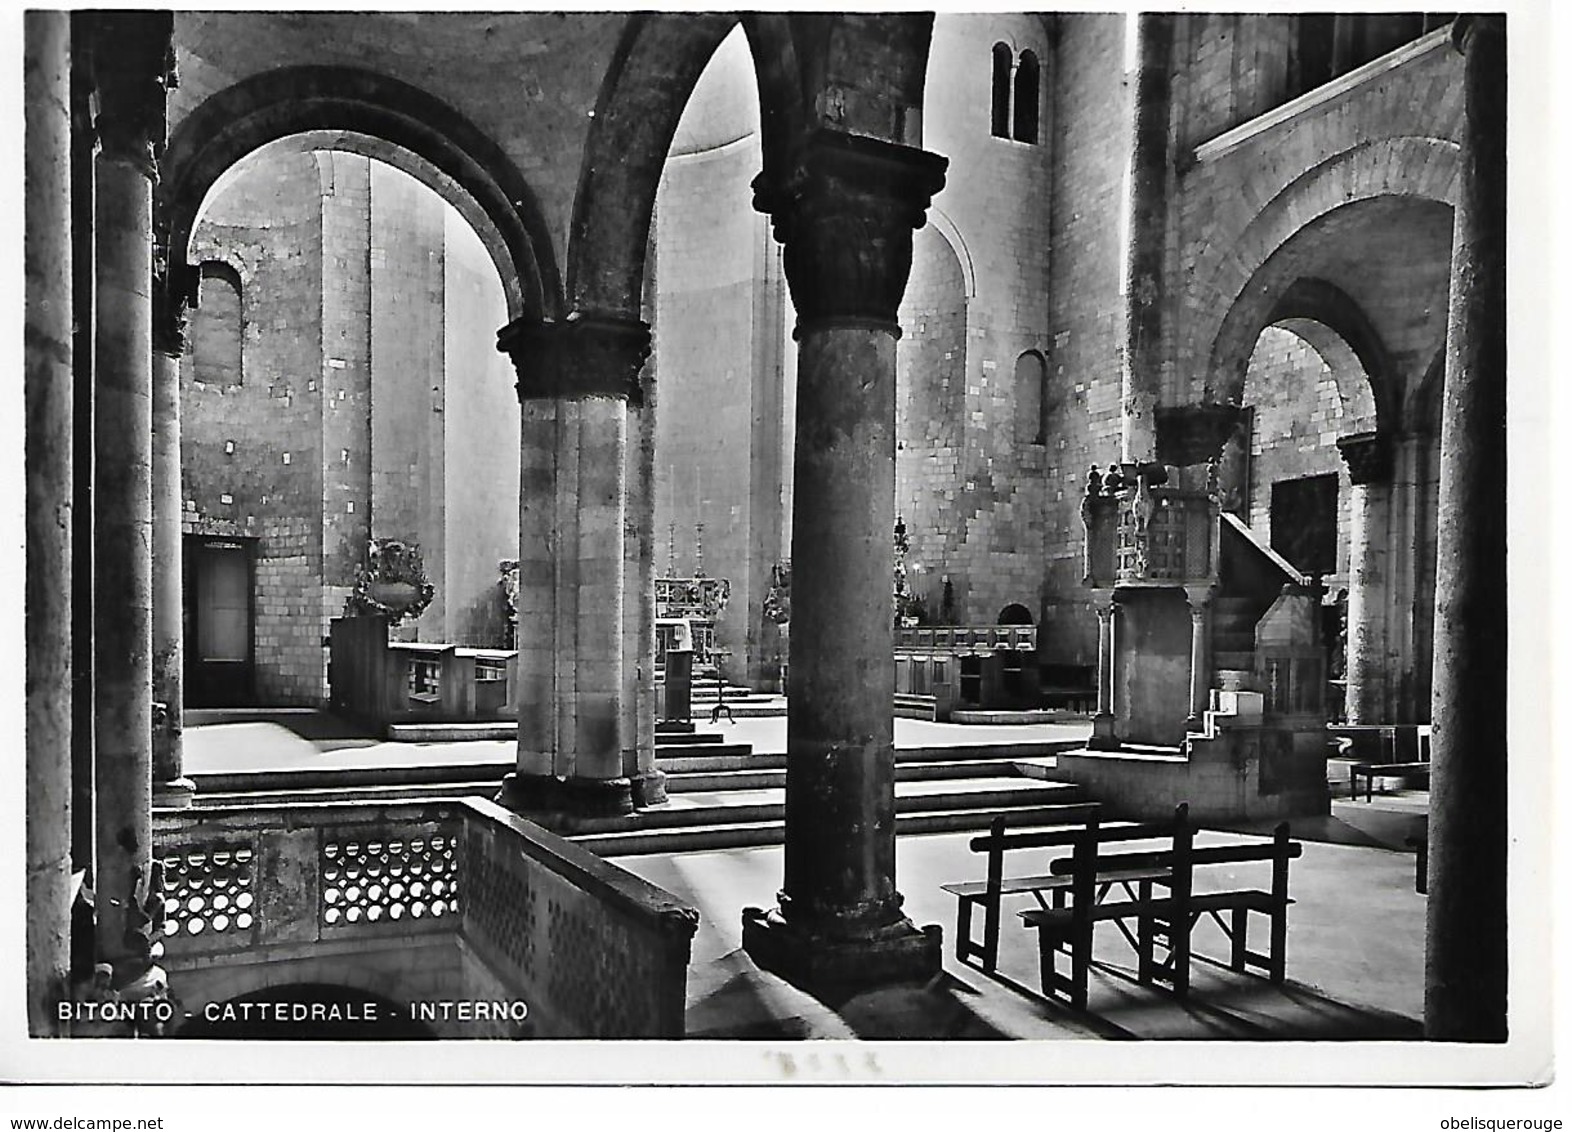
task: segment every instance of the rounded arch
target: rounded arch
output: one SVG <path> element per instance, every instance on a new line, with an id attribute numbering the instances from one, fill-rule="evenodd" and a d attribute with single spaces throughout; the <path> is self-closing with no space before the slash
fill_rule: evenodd
<path id="1" fill-rule="evenodd" d="M 567 264 L 567 299 L 569 308 L 638 318 L 641 310 L 646 258 L 656 191 L 682 114 L 703 72 L 720 45 L 739 23 L 737 14 L 649 12 L 630 15 L 598 96 L 575 197 Z M 800 76 L 786 16 L 755 12 L 742 17 L 759 89 L 761 143 L 766 173 L 784 160 L 788 139 L 796 135 L 804 120 Z"/>
<path id="2" fill-rule="evenodd" d="M 929 226 L 946 240 L 954 254 L 962 275 L 965 298 L 969 300 L 976 297 L 977 284 L 975 266 L 967 243 L 959 228 L 948 214 L 936 205 L 930 205 L 927 215 Z"/>
<path id="3" fill-rule="evenodd" d="M 1241 300 L 1231 309 L 1220 331 L 1213 355 L 1219 359 L 1243 357 L 1237 385 L 1227 384 L 1221 389 L 1225 399 L 1237 401 L 1245 380 L 1244 369 L 1263 329 L 1273 325 L 1285 325 L 1316 349 L 1334 368 L 1362 370 L 1374 399 L 1378 427 L 1390 427 L 1400 412 L 1401 385 L 1393 374 L 1385 345 L 1363 309 L 1335 284 L 1319 278 L 1300 276 L 1277 292 L 1265 288 L 1258 298 Z M 1336 361 L 1351 353 L 1354 365 L 1336 366 Z"/>
<path id="4" fill-rule="evenodd" d="M 511 317 L 561 314 L 561 285 L 541 211 L 525 180 L 498 146 L 452 108 L 414 86 L 368 71 L 338 67 L 301 66 L 272 70 L 247 78 L 207 98 L 179 123 L 166 148 L 157 195 L 160 237 L 178 258 L 186 253 L 201 209 L 221 177 L 244 157 L 267 143 L 301 134 L 311 147 L 345 149 L 387 162 L 419 179 L 454 205 L 481 237 L 501 275 Z"/>
<path id="5" fill-rule="evenodd" d="M 1380 197 L 1411 197 L 1455 206 L 1459 169 L 1458 144 L 1441 138 L 1405 136 L 1361 144 L 1330 157 L 1283 186 L 1249 222 L 1235 240 L 1215 239 L 1195 267 L 1192 307 L 1198 311 L 1216 311 L 1223 320 L 1235 317 L 1235 307 L 1248 296 L 1265 264 L 1298 233 L 1335 210 Z M 1204 400 L 1226 399 L 1226 391 L 1240 381 L 1239 332 L 1236 326 L 1225 339 L 1225 326 L 1217 325 L 1205 347 Z M 1207 335 L 1212 322 L 1198 322 L 1198 334 Z"/>
<path id="6" fill-rule="evenodd" d="M 1023 604 L 1016 602 L 1004 606 L 999 612 L 996 624 L 1003 626 L 1028 626 L 1035 623 L 1028 608 Z"/>
<path id="7" fill-rule="evenodd" d="M 991 50 L 991 132 L 993 137 L 1008 138 L 1011 132 L 1010 114 L 1012 77 L 1014 58 L 1014 51 L 1011 45 L 1003 41 L 996 41 Z"/>

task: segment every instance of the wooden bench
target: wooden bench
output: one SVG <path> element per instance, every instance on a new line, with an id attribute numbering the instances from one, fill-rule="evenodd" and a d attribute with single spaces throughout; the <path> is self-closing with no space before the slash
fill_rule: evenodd
<path id="1" fill-rule="evenodd" d="M 1394 726 L 1361 728 L 1360 730 L 1378 733 L 1382 741 L 1376 748 L 1378 758 L 1365 757 L 1351 764 L 1349 780 L 1350 798 L 1356 800 L 1359 793 L 1359 780 L 1364 777 L 1366 801 L 1373 802 L 1373 783 L 1377 777 L 1391 777 L 1402 778 L 1428 776 L 1430 769 L 1430 751 L 1431 729 L 1429 725 Z M 1399 760 L 1398 751 L 1418 757 Z"/>
<path id="2" fill-rule="evenodd" d="M 1289 840 L 1287 823 L 1279 824 L 1270 844 L 1196 848 L 1185 805 L 1175 811 L 1170 849 L 1102 854 L 1098 846 L 1123 839 L 1118 831 L 1083 830 L 1069 859 L 1052 862 L 1049 874 L 1070 878 L 1068 906 L 1023 911 L 1022 920 L 1037 931 L 1043 993 L 1068 1002 L 1074 1009 L 1085 1010 L 1095 923 L 1113 920 L 1138 954 L 1138 979 L 1143 983 L 1166 983 L 1179 998 L 1188 994 L 1192 930 L 1202 915 L 1210 915 L 1230 940 L 1229 967 L 1239 973 L 1258 968 L 1275 984 L 1284 980 L 1288 893 L 1288 861 L 1302 854 L 1302 846 Z M 1271 888 L 1194 893 L 1193 885 L 1196 866 L 1257 862 L 1272 863 Z M 1268 918 L 1268 950 L 1259 953 L 1248 946 L 1249 915 L 1253 912 Z M 1134 889 L 1124 881 L 1124 899 L 1108 901 L 1111 886 L 1134 874 Z M 1134 936 L 1123 922 L 1129 918 L 1138 922 Z M 1068 972 L 1059 971 L 1060 956 L 1069 958 Z"/>
<path id="3" fill-rule="evenodd" d="M 958 959 L 965 962 L 977 957 L 986 972 L 996 970 L 1002 899 L 1006 896 L 1031 894 L 1042 908 L 1062 906 L 1064 893 L 1071 887 L 1071 878 L 1050 873 L 1006 876 L 1004 858 L 1007 851 L 1071 847 L 1086 828 L 1097 828 L 1098 803 L 1082 803 L 1056 807 L 1055 820 L 1061 823 L 1013 833 L 1006 832 L 1006 819 L 1002 815 L 992 820 L 988 834 L 969 841 L 970 851 L 987 853 L 986 876 L 982 881 L 947 884 L 940 887 L 958 898 L 955 952 Z M 1145 831 L 1144 837 L 1166 836 L 1167 827 L 1124 825 L 1108 828 L 1123 831 Z M 972 918 L 974 907 L 983 910 L 983 934 L 980 941 L 972 936 Z"/>

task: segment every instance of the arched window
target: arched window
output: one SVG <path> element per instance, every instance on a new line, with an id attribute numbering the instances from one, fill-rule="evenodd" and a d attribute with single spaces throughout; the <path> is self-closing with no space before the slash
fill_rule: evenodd
<path id="1" fill-rule="evenodd" d="M 243 335 L 240 279 L 237 272 L 227 264 L 216 261 L 203 262 L 199 270 L 200 286 L 196 308 L 189 318 L 193 375 L 196 381 L 219 386 L 239 386 L 242 382 L 242 339 Z"/>
<path id="2" fill-rule="evenodd" d="M 992 50 L 992 97 L 991 132 L 994 137 L 1010 138 L 1010 112 L 1012 52 L 1007 44 L 1001 42 L 995 44 Z"/>
<path id="3" fill-rule="evenodd" d="M 1014 82 L 1014 140 L 1036 145 L 1038 140 L 1040 71 L 1037 57 L 1029 50 L 1022 53 L 1016 70 Z"/>
<path id="4" fill-rule="evenodd" d="M 1018 357 L 1015 365 L 1014 390 L 1016 409 L 1016 436 L 1019 443 L 1041 445 L 1045 443 L 1044 412 L 1046 364 L 1042 356 L 1034 351 L 1027 351 Z"/>

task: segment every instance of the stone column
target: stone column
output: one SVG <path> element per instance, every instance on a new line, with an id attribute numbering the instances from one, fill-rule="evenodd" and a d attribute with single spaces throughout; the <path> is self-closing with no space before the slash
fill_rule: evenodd
<path id="1" fill-rule="evenodd" d="M 1501 1041 L 1507 1038 L 1507 827 L 1506 314 L 1506 20 L 1502 15 L 1461 16 L 1454 25 L 1454 42 L 1463 55 L 1464 90 L 1463 161 L 1454 233 L 1443 408 L 1432 715 L 1433 724 L 1426 949 L 1425 1037 L 1445 1041 Z"/>
<path id="2" fill-rule="evenodd" d="M 1126 173 L 1124 277 L 1121 463 L 1142 466 L 1156 461 L 1155 410 L 1161 395 L 1162 343 L 1166 238 L 1171 55 L 1174 16 L 1165 14 L 1130 14 L 1125 18 L 1136 20 L 1135 70 L 1126 77 L 1132 92 L 1132 132 Z"/>
<path id="3" fill-rule="evenodd" d="M 1112 590 L 1098 590 L 1093 597 L 1093 607 L 1098 619 L 1097 704 L 1089 746 L 1095 749 L 1118 749 L 1118 740 L 1115 734 L 1114 701 L 1114 680 L 1115 618 L 1118 607 Z"/>
<path id="4" fill-rule="evenodd" d="M 1389 599 L 1388 529 L 1390 525 L 1392 453 L 1389 438 L 1383 433 L 1366 433 L 1339 438 L 1337 445 L 1349 469 L 1353 487 L 1349 593 L 1345 647 L 1345 711 L 1350 724 L 1390 723 L 1387 690 L 1389 674 L 1387 611 Z"/>
<path id="5" fill-rule="evenodd" d="M 624 751 L 630 747 L 624 703 L 624 634 L 628 405 L 641 403 L 638 375 L 649 350 L 649 328 L 640 321 L 600 315 L 575 315 L 559 321 L 519 320 L 499 332 L 499 348 L 510 354 L 518 371 L 521 406 L 520 570 L 518 679 L 520 692 L 517 764 L 498 797 L 505 805 L 553 820 L 629 812 L 633 807 L 633 787 L 624 767 Z"/>
<path id="6" fill-rule="evenodd" d="M 629 407 L 629 456 L 625 572 L 626 603 L 624 614 L 624 773 L 632 780 L 634 805 L 641 807 L 666 802 L 665 776 L 655 764 L 655 587 L 655 443 L 656 387 L 651 360 L 644 374 L 642 407 Z"/>
<path id="7" fill-rule="evenodd" d="M 97 317 L 95 327 L 95 661 L 96 942 L 99 962 L 112 965 L 114 988 L 129 996 L 155 993 L 164 976 L 151 963 L 147 908 L 151 893 L 152 679 L 152 226 L 152 188 L 157 176 L 155 149 L 163 140 L 166 91 L 172 76 L 172 13 L 102 12 L 94 21 L 94 74 L 100 108 L 95 124 L 102 148 L 95 165 Z"/>
<path id="8" fill-rule="evenodd" d="M 69 79 L 70 71 L 70 16 L 64 11 L 34 11 L 24 14 L 25 208 L 25 400 L 26 544 L 24 631 L 26 655 L 26 966 L 29 1034 L 44 1038 L 60 1031 L 53 1007 L 65 997 L 70 957 L 72 789 L 71 784 L 72 711 L 70 651 L 73 469 L 72 270 Z"/>
<path id="9" fill-rule="evenodd" d="M 1213 594 L 1211 587 L 1187 587 L 1186 594 L 1191 620 L 1190 687 L 1190 709 L 1186 726 L 1191 730 L 1199 730 L 1207 707 L 1211 673 L 1209 663 L 1208 640 L 1210 625 L 1210 605 Z"/>
<path id="10" fill-rule="evenodd" d="M 154 728 L 153 737 L 153 801 L 160 808 L 190 807 L 196 787 L 183 773 L 183 626 L 181 440 L 180 421 L 180 359 L 185 350 L 185 325 L 189 273 L 166 262 L 153 280 L 152 473 L 153 595 L 152 623 Z"/>
<path id="11" fill-rule="evenodd" d="M 744 909 L 743 946 L 759 964 L 799 984 L 833 993 L 836 988 L 929 977 L 940 969 L 940 929 L 917 929 L 903 914 L 895 876 L 895 813 L 892 697 L 894 678 L 890 532 L 894 526 L 895 315 L 910 271 L 913 230 L 923 225 L 930 196 L 943 185 L 944 158 L 915 149 L 823 128 L 807 138 L 788 177 L 755 180 L 755 206 L 771 215 L 798 313 L 799 364 L 792 532 L 793 599 L 788 706 L 785 873 L 775 910 Z"/>

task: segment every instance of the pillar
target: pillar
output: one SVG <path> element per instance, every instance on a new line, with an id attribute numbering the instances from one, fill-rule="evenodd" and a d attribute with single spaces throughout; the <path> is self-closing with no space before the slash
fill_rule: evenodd
<path id="1" fill-rule="evenodd" d="M 183 773 L 183 600 L 180 396 L 180 359 L 185 350 L 186 272 L 166 262 L 153 281 L 152 470 L 153 607 L 152 611 L 153 801 L 160 808 L 190 807 L 196 787 Z"/>
<path id="2" fill-rule="evenodd" d="M 638 376 L 649 350 L 649 327 L 638 320 L 599 315 L 576 315 L 560 320 L 520 319 L 499 333 L 498 347 L 511 355 L 517 371 L 521 411 L 520 576 L 518 603 L 518 684 L 520 693 L 517 760 L 499 795 L 499 802 L 549 821 L 631 812 L 634 787 L 623 763 L 630 745 L 625 708 L 624 641 L 629 405 L 642 402 Z"/>
<path id="3" fill-rule="evenodd" d="M 1345 648 L 1345 713 L 1350 724 L 1392 723 L 1387 687 L 1390 671 L 1387 632 L 1387 608 L 1390 600 L 1389 535 L 1391 500 L 1392 448 L 1386 433 L 1363 433 L 1338 439 L 1338 448 L 1349 469 L 1353 492 L 1350 540 L 1350 577 Z"/>
<path id="4" fill-rule="evenodd" d="M 1464 97 L 1461 176 L 1455 221 L 1443 401 L 1432 714 L 1433 723 L 1425 980 L 1425 1035 L 1442 1041 L 1501 1041 L 1507 1037 L 1507 862 L 1506 345 L 1506 23 L 1504 15 L 1462 16 L 1454 23 L 1454 42 L 1463 55 Z"/>
<path id="5" fill-rule="evenodd" d="M 634 805 L 640 807 L 666 802 L 665 776 L 655 765 L 655 726 L 657 715 L 655 684 L 656 629 L 655 624 L 655 422 L 657 393 L 652 361 L 647 366 L 642 388 L 642 407 L 629 405 L 628 477 L 625 568 L 626 605 L 624 619 L 624 772 L 631 779 Z"/>
<path id="6" fill-rule="evenodd" d="M 1163 281 L 1166 237 L 1171 54 L 1174 16 L 1165 14 L 1131 13 L 1126 18 L 1135 21 L 1134 71 L 1127 78 L 1132 91 L 1132 132 L 1125 183 L 1124 313 L 1122 369 L 1122 464 L 1147 465 L 1157 460 L 1155 410 L 1161 394 Z"/>
<path id="7" fill-rule="evenodd" d="M 798 311 L 798 371 L 792 550 L 793 590 L 787 728 L 785 879 L 774 910 L 744 909 L 743 945 L 757 963 L 795 983 L 829 992 L 837 988 L 932 977 L 940 968 L 940 928 L 917 929 L 903 914 L 895 874 L 893 598 L 890 581 L 894 503 L 896 313 L 910 269 L 913 230 L 923 225 L 930 196 L 943 185 L 944 158 L 915 149 L 821 127 L 807 139 L 788 177 L 755 179 L 755 207 L 772 215 L 776 238 L 783 244 L 786 276 Z"/>
<path id="8" fill-rule="evenodd" d="M 1190 730 L 1199 730 L 1204 713 L 1207 709 L 1211 675 L 1209 662 L 1208 641 L 1210 626 L 1210 605 L 1213 594 L 1211 587 L 1186 587 L 1186 595 L 1191 621 L 1190 680 L 1190 704 L 1187 726 Z"/>
<path id="9" fill-rule="evenodd" d="M 53 1007 L 65 997 L 70 961 L 72 789 L 71 660 L 72 510 L 73 483 L 72 258 L 70 171 L 70 15 L 60 11 L 34 11 L 24 14 L 25 204 L 25 382 L 26 556 L 25 579 L 26 717 L 26 961 L 29 1034 L 43 1038 L 59 1031 Z"/>
<path id="10" fill-rule="evenodd" d="M 1100 590 L 1093 595 L 1093 605 L 1098 621 L 1097 702 L 1092 735 L 1088 745 L 1094 749 L 1118 749 L 1113 710 L 1114 698 L 1115 619 L 1118 607 L 1112 590 Z"/>
<path id="11" fill-rule="evenodd" d="M 95 503 L 95 662 L 96 943 L 99 962 L 112 965 L 114 987 L 128 997 L 153 992 L 163 976 L 151 963 L 148 908 L 151 892 L 152 666 L 152 187 L 158 175 L 154 152 L 163 139 L 166 84 L 170 81 L 172 13 L 101 13 L 94 22 L 94 74 L 100 108 L 95 124 L 102 147 L 95 165 L 96 276 L 94 489 Z"/>

